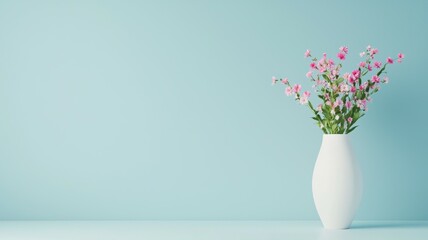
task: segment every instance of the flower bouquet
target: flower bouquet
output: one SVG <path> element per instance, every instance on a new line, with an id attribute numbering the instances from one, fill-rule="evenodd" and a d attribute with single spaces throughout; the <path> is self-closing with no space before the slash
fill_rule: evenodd
<path id="1" fill-rule="evenodd" d="M 272 84 L 280 82 L 286 85 L 285 92 L 286 96 L 294 96 L 296 101 L 303 105 L 308 105 L 314 115 L 313 118 L 322 131 L 326 134 L 347 134 L 353 131 L 357 127 L 356 122 L 362 117 L 367 110 L 368 103 L 372 101 L 372 96 L 380 90 L 381 84 L 388 83 L 389 79 L 386 71 L 387 66 L 396 62 L 401 63 L 404 58 L 403 54 L 399 53 L 397 58 L 388 57 L 384 63 L 374 60 L 379 49 L 368 46 L 366 51 L 360 53 L 360 57 L 364 58 L 352 72 L 341 74 L 342 67 L 342 63 L 346 58 L 348 51 L 348 47 L 340 47 L 337 57 L 340 62 L 337 65 L 333 59 L 328 59 L 326 54 L 324 53 L 322 58 L 318 59 L 315 56 L 310 63 L 310 70 L 306 73 L 306 77 L 313 82 L 313 88 L 317 97 L 322 101 L 316 106 L 309 100 L 312 95 L 310 91 L 305 91 L 301 93 L 302 88 L 300 84 L 291 85 L 287 78 L 278 79 L 272 76 Z M 306 50 L 305 57 L 312 57 L 310 50 Z"/>

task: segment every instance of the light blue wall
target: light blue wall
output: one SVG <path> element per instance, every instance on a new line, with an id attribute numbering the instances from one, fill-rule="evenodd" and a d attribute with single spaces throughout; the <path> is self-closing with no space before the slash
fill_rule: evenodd
<path id="1" fill-rule="evenodd" d="M 270 76 L 287 76 L 294 81 L 304 81 L 308 63 L 302 56 L 307 47 L 319 55 L 323 52 L 336 54 L 340 45 L 347 45 L 351 53 L 347 64 L 357 64 L 359 52 L 369 44 L 379 48 L 382 60 L 390 54 L 405 53 L 406 57 L 404 64 L 392 66 L 389 73 L 391 81 L 375 98 L 366 116 L 352 138 L 363 171 L 365 191 L 357 219 L 428 219 L 428 196 L 427 175 L 428 165 L 426 92 L 428 88 L 426 69 L 428 50 L 427 1 L 356 1 L 352 4 L 341 1 L 314 1 L 309 4 L 303 1 L 145 1 L 2 1 L 0 6 L 0 219 L 251 219 L 317 219 L 311 193 L 311 176 L 322 135 L 309 118 L 310 112 L 283 95 L 283 86 L 270 86 Z"/>

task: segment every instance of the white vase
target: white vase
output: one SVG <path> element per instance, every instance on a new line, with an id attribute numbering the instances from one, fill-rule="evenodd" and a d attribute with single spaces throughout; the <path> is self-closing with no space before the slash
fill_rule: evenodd
<path id="1" fill-rule="evenodd" d="M 312 181 L 312 186 L 313 196 L 317 211 L 323 224 L 326 229 L 345 229 L 349 228 L 351 224 L 361 199 L 362 191 L 362 182 L 360 170 L 352 151 L 348 135 L 344 134 L 324 134 L 322 143 L 317 160 L 315 164 Z"/>

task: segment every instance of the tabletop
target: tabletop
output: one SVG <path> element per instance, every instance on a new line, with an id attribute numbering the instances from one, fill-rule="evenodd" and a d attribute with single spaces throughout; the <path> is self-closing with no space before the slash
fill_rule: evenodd
<path id="1" fill-rule="evenodd" d="M 407 239 L 417 240 L 428 239 L 428 221 L 355 221 L 350 229 L 344 230 L 325 230 L 319 221 L 0 221 L 0 239 L 15 240 L 39 239 L 48 240 L 77 240 L 95 239 L 112 240 L 121 239 L 167 240 L 172 239 L 177 240 L 215 240 L 242 240 L 246 239 L 250 240 L 303 239 L 354 240 L 386 239 L 390 240 Z"/>

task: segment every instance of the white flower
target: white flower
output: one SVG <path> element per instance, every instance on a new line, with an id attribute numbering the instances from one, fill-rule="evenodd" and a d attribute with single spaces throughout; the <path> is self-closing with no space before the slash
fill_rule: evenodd
<path id="1" fill-rule="evenodd" d="M 337 114 L 335 117 L 336 120 L 339 120 L 339 116 Z"/>
<path id="2" fill-rule="evenodd" d="M 272 76 L 272 85 L 273 85 L 277 82 L 277 78 L 274 76 Z"/>
<path id="3" fill-rule="evenodd" d="M 383 80 L 385 82 L 383 83 L 388 83 L 389 81 L 389 79 L 386 75 Z"/>
<path id="4" fill-rule="evenodd" d="M 303 105 L 308 103 L 308 98 L 304 96 L 303 95 L 300 99 L 300 104 L 302 104 Z"/>
<path id="5" fill-rule="evenodd" d="M 348 92 L 349 90 L 349 86 L 346 84 L 342 84 L 344 83 L 340 84 L 340 91 L 343 92 Z"/>

